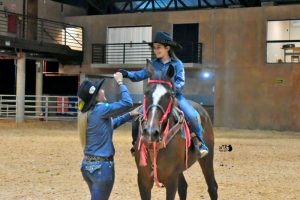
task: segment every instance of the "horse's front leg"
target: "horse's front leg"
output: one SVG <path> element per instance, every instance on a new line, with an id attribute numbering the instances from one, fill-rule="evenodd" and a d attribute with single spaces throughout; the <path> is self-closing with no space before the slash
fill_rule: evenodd
<path id="1" fill-rule="evenodd" d="M 188 185 L 184 176 L 183 173 L 180 173 L 178 177 L 178 192 L 180 200 L 186 200 L 187 198 L 187 189 Z"/>
<path id="2" fill-rule="evenodd" d="M 151 192 L 153 185 L 153 180 L 150 174 L 150 173 L 145 172 L 145 170 L 139 170 L 138 175 L 138 183 L 140 195 L 142 200 L 150 200 L 151 198 Z"/>
<path id="3" fill-rule="evenodd" d="M 173 200 L 175 199 L 176 191 L 177 193 L 178 183 L 178 176 L 174 175 L 174 177 L 170 177 L 165 185 L 166 189 L 166 200 Z"/>

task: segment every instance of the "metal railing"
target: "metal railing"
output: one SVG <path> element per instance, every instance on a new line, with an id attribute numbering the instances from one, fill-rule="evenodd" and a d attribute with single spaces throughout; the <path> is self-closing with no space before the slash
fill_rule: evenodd
<path id="1" fill-rule="evenodd" d="M 77 108 L 78 102 L 78 98 L 75 96 L 50 96 L 42 95 L 44 96 L 25 95 L 24 107 L 24 111 L 25 119 L 37 119 L 42 121 L 57 120 L 77 120 L 78 112 Z M 0 119 L 16 119 L 16 109 L 17 101 L 16 95 L 0 95 Z M 213 119 L 214 104 L 214 100 L 213 96 L 186 95 L 186 98 L 194 101 L 202 105 L 209 113 L 211 118 Z M 131 94 L 132 97 L 135 104 L 142 104 L 143 94 Z M 108 96 L 109 102 L 118 101 L 121 97 L 119 94 L 114 96 Z"/>
<path id="2" fill-rule="evenodd" d="M 24 103 L 24 113 L 25 119 L 36 119 L 48 121 L 49 120 L 77 120 L 77 112 L 78 98 L 75 96 L 42 96 L 26 95 Z M 17 100 L 16 95 L 0 95 L 0 119 L 15 118 L 16 116 L 16 110 Z"/>
<path id="3" fill-rule="evenodd" d="M 146 59 L 151 59 L 153 56 L 151 49 L 148 44 L 144 43 L 118 43 L 114 44 L 92 44 L 92 63 L 118 64 L 141 64 L 145 63 Z"/>
<path id="4" fill-rule="evenodd" d="M 83 47 L 83 28 L 81 27 L 63 23 L 44 19 L 38 18 L 33 18 L 28 16 L 10 12 L 0 10 L 0 35 L 5 36 L 21 39 L 32 40 L 37 41 L 41 43 L 47 43 L 63 45 L 69 46 L 71 49 L 75 50 L 82 51 Z"/>
<path id="5" fill-rule="evenodd" d="M 151 48 L 148 44 L 144 43 L 117 43 L 115 44 L 92 44 L 92 63 L 111 64 L 145 64 L 146 59 L 154 58 L 153 52 Z M 202 63 L 202 43 L 191 43 L 187 42 L 183 44 L 184 49 L 176 52 L 177 57 L 185 63 Z"/>

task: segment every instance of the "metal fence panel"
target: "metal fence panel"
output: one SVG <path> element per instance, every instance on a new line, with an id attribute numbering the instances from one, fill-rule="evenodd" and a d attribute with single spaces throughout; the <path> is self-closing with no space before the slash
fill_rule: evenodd
<path id="1" fill-rule="evenodd" d="M 25 95 L 25 100 L 24 111 L 25 119 L 38 119 L 47 121 L 50 120 L 77 120 L 77 112 L 78 98 L 75 96 L 43 96 Z M 16 116 L 16 95 L 0 95 L 0 119 L 15 118 Z"/>

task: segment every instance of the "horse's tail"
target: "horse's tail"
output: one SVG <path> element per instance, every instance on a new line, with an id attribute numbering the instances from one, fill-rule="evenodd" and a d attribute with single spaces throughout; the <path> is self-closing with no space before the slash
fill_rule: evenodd
<path id="1" fill-rule="evenodd" d="M 82 147 L 84 148 L 86 144 L 86 140 L 87 124 L 88 112 L 84 113 L 79 112 L 78 121 L 78 128 L 79 136 L 81 144 Z"/>

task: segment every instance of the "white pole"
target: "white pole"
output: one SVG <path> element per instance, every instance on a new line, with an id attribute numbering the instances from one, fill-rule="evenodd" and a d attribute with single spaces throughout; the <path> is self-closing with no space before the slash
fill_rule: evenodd
<path id="1" fill-rule="evenodd" d="M 26 63 L 26 57 L 25 53 L 21 52 L 18 53 L 17 64 L 17 73 L 16 96 L 16 121 L 17 123 L 22 122 L 24 122 L 24 109 L 25 91 L 25 81 Z"/>
<path id="2" fill-rule="evenodd" d="M 43 62 L 44 64 L 43 60 L 37 60 L 36 63 L 36 116 L 38 116 L 42 117 L 42 103 L 43 85 Z"/>

